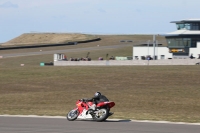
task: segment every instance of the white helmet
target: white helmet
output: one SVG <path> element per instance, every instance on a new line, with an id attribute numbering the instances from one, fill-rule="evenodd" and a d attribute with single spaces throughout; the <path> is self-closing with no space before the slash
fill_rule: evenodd
<path id="1" fill-rule="evenodd" d="M 95 92 L 94 96 L 97 97 L 101 96 L 101 93 L 99 92 Z"/>

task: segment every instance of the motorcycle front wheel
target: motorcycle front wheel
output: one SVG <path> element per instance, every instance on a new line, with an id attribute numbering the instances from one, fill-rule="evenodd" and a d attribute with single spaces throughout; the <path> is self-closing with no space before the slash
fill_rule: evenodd
<path id="1" fill-rule="evenodd" d="M 95 120 L 99 122 L 105 121 L 108 117 L 109 113 L 109 111 L 107 109 L 103 108 L 100 109 L 94 113 L 93 118 Z"/>
<path id="2" fill-rule="evenodd" d="M 76 120 L 78 116 L 79 112 L 78 114 L 78 110 L 71 110 L 67 115 L 67 120 L 72 121 Z"/>

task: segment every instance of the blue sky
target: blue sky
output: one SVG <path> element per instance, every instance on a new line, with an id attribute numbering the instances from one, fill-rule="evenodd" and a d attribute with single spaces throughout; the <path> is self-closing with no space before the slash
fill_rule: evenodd
<path id="1" fill-rule="evenodd" d="M 180 20 L 185 19 L 195 19 L 200 18 L 200 7 L 199 9 L 200 1 L 198 0 L 0 0 L 0 43 L 5 42 L 14 38 L 24 33 L 37 32 L 45 32 L 78 33 L 101 34 L 162 34 L 174 31 L 175 29 L 175 25 L 170 23 L 170 21 Z"/>

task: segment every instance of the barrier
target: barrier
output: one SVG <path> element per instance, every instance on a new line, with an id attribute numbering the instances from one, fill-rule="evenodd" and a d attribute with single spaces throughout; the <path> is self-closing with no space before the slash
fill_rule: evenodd
<path id="1" fill-rule="evenodd" d="M 151 61 L 145 60 L 128 60 L 122 61 L 114 60 L 92 61 L 54 61 L 54 66 L 130 66 L 139 65 L 143 66 L 148 65 L 196 65 L 196 63 L 200 62 L 200 59 L 172 59 L 168 60 L 149 60 Z"/>

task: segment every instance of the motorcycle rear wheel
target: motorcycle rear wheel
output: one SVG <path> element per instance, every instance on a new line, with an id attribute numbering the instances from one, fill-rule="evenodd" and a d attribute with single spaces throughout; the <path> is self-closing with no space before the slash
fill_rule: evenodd
<path id="1" fill-rule="evenodd" d="M 101 122 L 106 120 L 107 119 L 109 115 L 109 111 L 107 109 L 103 108 L 99 109 L 93 116 L 93 119 L 97 121 L 97 122 Z"/>
<path id="2" fill-rule="evenodd" d="M 78 116 L 79 112 L 78 114 L 78 110 L 71 110 L 67 115 L 67 120 L 72 121 L 76 120 Z"/>

